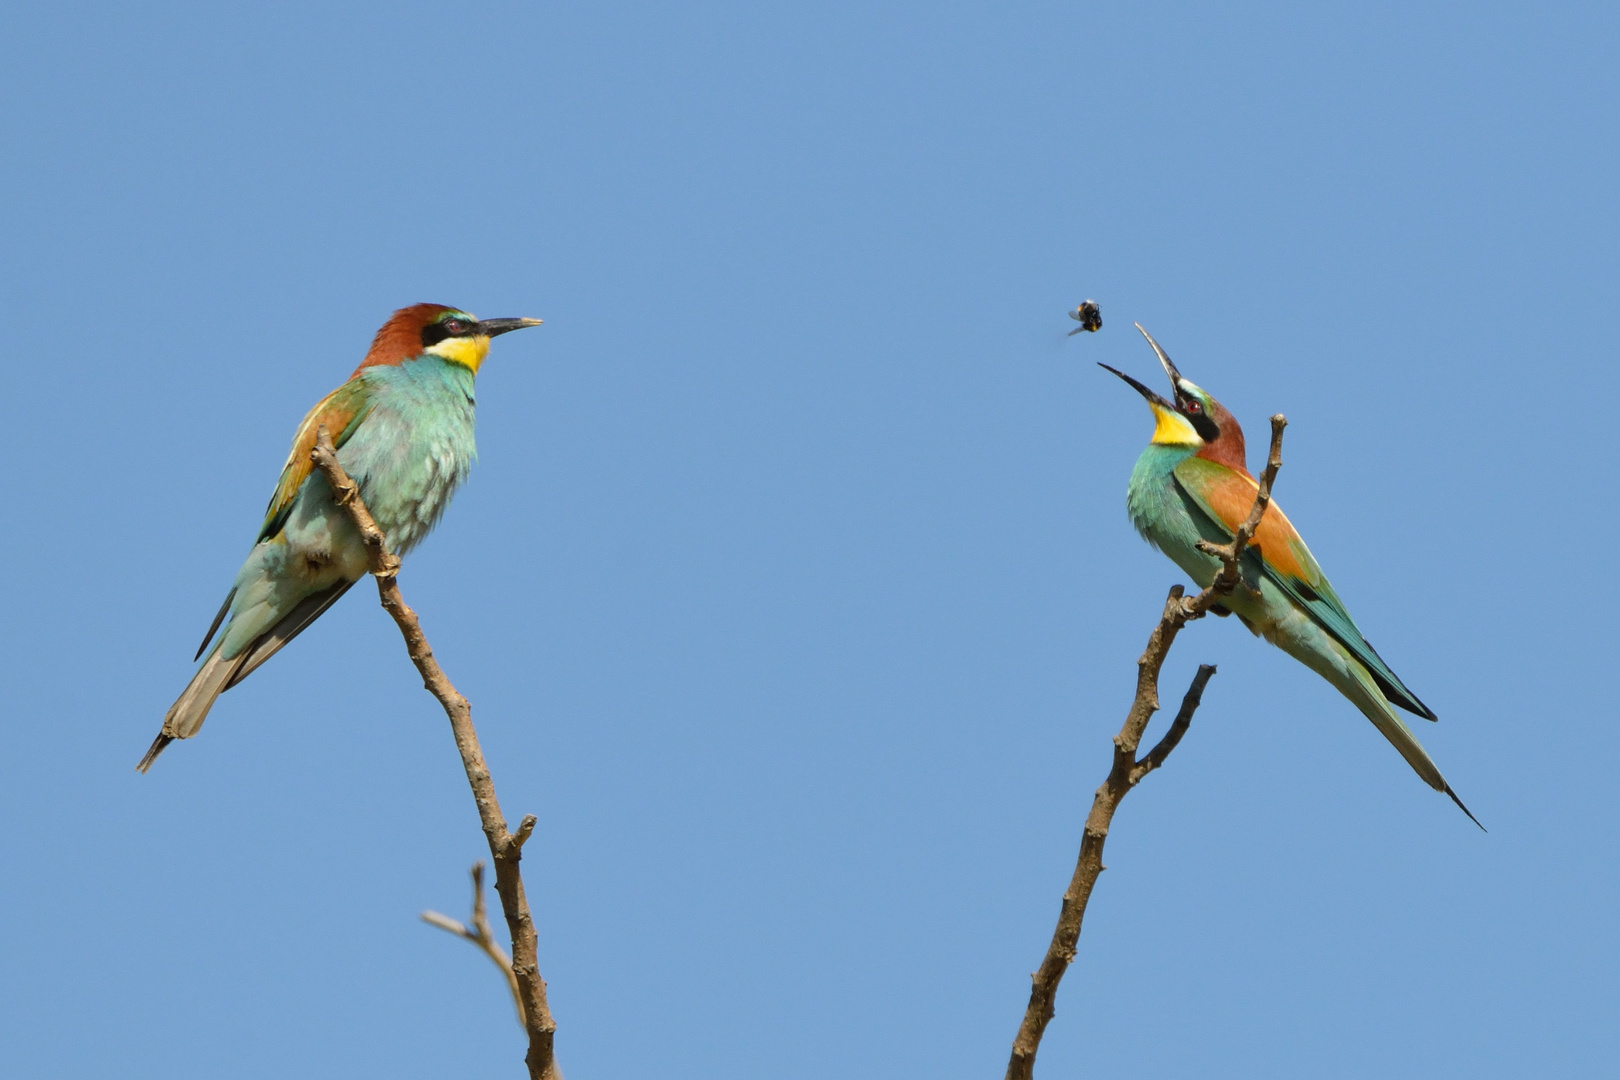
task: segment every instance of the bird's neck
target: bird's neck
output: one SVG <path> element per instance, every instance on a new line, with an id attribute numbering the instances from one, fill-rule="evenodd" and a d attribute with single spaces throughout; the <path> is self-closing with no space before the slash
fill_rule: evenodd
<path id="1" fill-rule="evenodd" d="M 378 366 L 361 369 L 372 386 L 384 391 L 389 387 L 416 397 L 423 396 L 430 399 L 446 393 L 471 403 L 474 399 L 475 373 L 470 367 L 431 353 L 424 353 L 396 365 Z"/>
<path id="2" fill-rule="evenodd" d="M 1235 417 L 1218 402 L 1212 405 L 1211 415 L 1219 428 L 1219 435 L 1214 441 L 1205 443 L 1198 451 L 1198 456 L 1229 468 L 1245 476 L 1250 476 L 1246 466 L 1246 445 L 1241 427 Z"/>
<path id="3" fill-rule="evenodd" d="M 1198 452 L 1198 447 L 1189 445 L 1150 443 L 1141 454 L 1133 470 L 1131 480 L 1132 486 L 1160 480 L 1167 476 L 1180 464 Z"/>

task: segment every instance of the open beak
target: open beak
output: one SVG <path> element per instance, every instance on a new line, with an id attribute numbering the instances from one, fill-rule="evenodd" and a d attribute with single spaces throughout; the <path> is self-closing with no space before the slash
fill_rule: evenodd
<path id="1" fill-rule="evenodd" d="M 1167 354 L 1153 337 L 1139 323 L 1135 325 L 1153 349 L 1171 382 L 1173 391 L 1179 394 L 1181 383 L 1185 381 Z"/>
<path id="2" fill-rule="evenodd" d="M 528 318 L 497 318 L 482 320 L 477 325 L 478 332 L 489 337 L 497 336 L 514 330 L 541 325 L 543 320 Z"/>
<path id="3" fill-rule="evenodd" d="M 1106 364 L 1098 362 L 1100 366 L 1116 375 L 1136 390 L 1152 405 L 1174 412 L 1176 408 L 1174 404 L 1170 402 L 1134 378 Z"/>

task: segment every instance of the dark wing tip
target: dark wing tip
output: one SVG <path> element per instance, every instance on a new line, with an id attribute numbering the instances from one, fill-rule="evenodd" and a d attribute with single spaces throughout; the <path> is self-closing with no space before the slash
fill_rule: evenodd
<path id="1" fill-rule="evenodd" d="M 1434 722 L 1438 721 L 1438 715 L 1402 684 L 1398 689 L 1402 692 L 1398 695 L 1391 695 L 1386 689 L 1385 696 L 1394 704 L 1421 718 Z M 1384 681 L 1375 675 L 1375 683 Z"/>
<path id="2" fill-rule="evenodd" d="M 1429 721 L 1438 722 L 1438 716 L 1395 676 L 1393 681 L 1371 665 L 1366 665 L 1370 674 L 1386 698 L 1394 705 Z M 1393 670 L 1384 662 L 1374 646 L 1362 635 L 1360 639 L 1372 655 L 1383 665 L 1389 676 L 1394 676 Z M 1349 644 L 1341 639 L 1341 644 Z"/>
<path id="3" fill-rule="evenodd" d="M 234 586 L 228 594 L 216 615 L 194 657 L 194 662 L 200 659 L 218 629 L 223 622 L 228 612 L 236 591 Z"/>

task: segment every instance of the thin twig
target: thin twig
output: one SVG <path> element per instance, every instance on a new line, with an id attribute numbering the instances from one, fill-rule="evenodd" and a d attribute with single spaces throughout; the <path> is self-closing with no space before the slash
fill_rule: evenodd
<path id="1" fill-rule="evenodd" d="M 1179 743 L 1189 728 L 1194 713 L 1200 704 L 1203 692 L 1209 680 L 1216 672 L 1216 666 L 1201 663 L 1184 697 L 1182 705 L 1170 728 L 1154 747 L 1133 766 L 1129 777 L 1132 787 L 1150 772 L 1160 767 Z"/>
<path id="2" fill-rule="evenodd" d="M 1124 796 L 1152 771 L 1162 766 L 1188 729 L 1204 689 L 1216 669 L 1211 665 L 1201 665 L 1169 730 L 1143 759 L 1136 756 L 1149 721 L 1159 708 L 1158 681 L 1162 665 L 1177 635 L 1188 622 L 1203 617 L 1223 597 L 1230 594 L 1240 583 L 1240 561 L 1270 502 L 1272 485 L 1281 466 L 1281 445 L 1286 419 L 1280 414 L 1272 416 L 1269 459 L 1260 479 L 1254 506 L 1228 545 L 1198 543 L 1199 549 L 1220 559 L 1223 564 L 1211 584 L 1189 601 L 1181 585 L 1172 586 L 1159 620 L 1138 663 L 1136 694 L 1121 730 L 1114 738 L 1113 766 L 1097 792 L 1086 822 L 1077 864 L 1063 899 L 1051 943 L 1038 970 L 1033 975 L 1029 1002 L 1013 1045 L 1005 1080 L 1032 1080 L 1035 1059 L 1046 1027 L 1055 1014 L 1054 1001 L 1060 981 L 1075 956 L 1085 911 L 1103 864 L 1102 854 L 1113 816 Z"/>
<path id="3" fill-rule="evenodd" d="M 561 1080 L 554 1056 L 555 1024 L 547 1003 L 545 985 L 537 966 L 537 938 L 519 867 L 523 844 L 507 828 L 471 717 L 470 703 L 458 692 L 437 663 L 413 610 L 404 602 L 397 583 L 399 560 L 388 550 L 386 538 L 360 498 L 358 488 L 339 463 L 328 432 L 322 426 L 310 458 L 331 485 L 336 503 L 348 512 L 367 552 L 370 571 L 376 579 L 381 603 L 399 627 L 411 659 L 423 678 L 425 688 L 439 701 L 449 719 L 495 867 L 495 883 L 512 942 L 512 968 L 529 1043 L 525 1060 L 532 1080 Z"/>
<path id="4" fill-rule="evenodd" d="M 1287 421 L 1283 413 L 1271 416 L 1271 440 L 1267 463 L 1258 484 L 1255 500 L 1247 517 L 1228 544 L 1218 545 L 1202 539 L 1195 543 L 1198 550 L 1219 558 L 1224 565 L 1212 584 L 1193 601 L 1197 617 L 1209 609 L 1220 597 L 1231 593 L 1239 582 L 1241 555 L 1254 536 L 1271 501 L 1271 490 L 1281 465 L 1281 441 Z"/>
<path id="5" fill-rule="evenodd" d="M 425 911 L 420 915 L 423 921 L 470 941 L 488 956 L 503 973 L 514 1001 L 519 1026 L 526 1028 L 522 994 L 509 956 L 494 939 L 487 915 L 483 879 L 485 864 L 480 860 L 471 867 L 473 886 L 472 923 L 470 927 L 436 911 Z"/>

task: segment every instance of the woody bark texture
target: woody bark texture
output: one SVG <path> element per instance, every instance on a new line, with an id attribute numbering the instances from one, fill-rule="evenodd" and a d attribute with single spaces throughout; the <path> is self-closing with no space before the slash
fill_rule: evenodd
<path id="1" fill-rule="evenodd" d="M 1119 734 L 1114 737 L 1113 764 L 1106 779 L 1096 792 L 1085 826 L 1076 867 L 1062 901 L 1058 922 L 1045 957 L 1033 977 L 1029 1003 L 1013 1044 L 1005 1080 L 1031 1080 L 1040 1041 L 1054 1013 L 1057 988 L 1075 955 L 1086 907 L 1101 871 L 1103 850 L 1114 814 L 1124 796 L 1148 774 L 1162 765 L 1184 736 L 1215 668 L 1201 664 L 1168 731 L 1144 757 L 1136 756 L 1149 721 L 1159 708 L 1158 681 L 1161 668 L 1177 635 L 1188 622 L 1202 617 L 1238 585 L 1240 560 L 1270 503 L 1272 485 L 1281 466 L 1281 443 L 1287 420 L 1280 413 L 1271 417 L 1271 445 L 1252 509 L 1228 545 L 1199 542 L 1198 547 L 1224 563 L 1211 585 L 1189 600 L 1180 584 L 1172 587 L 1159 620 L 1139 661 L 1135 696 Z"/>
<path id="2" fill-rule="evenodd" d="M 331 485 L 336 503 L 345 510 L 355 524 L 368 555 L 369 568 L 377 582 L 381 604 L 399 626 L 411 660 L 423 678 L 425 688 L 439 701 L 447 716 L 474 797 L 495 870 L 495 884 L 511 938 L 511 969 L 529 1046 L 525 1059 L 531 1080 L 562 1080 L 554 1058 L 555 1024 L 547 1003 L 545 984 L 538 971 L 536 931 L 526 898 L 519 866 L 523 845 L 532 831 L 534 818 L 526 818 L 515 834 L 508 830 L 471 718 L 470 703 L 456 689 L 438 665 L 414 611 L 404 602 L 396 580 L 400 561 L 388 550 L 386 539 L 362 501 L 357 486 L 340 465 L 328 432 L 322 427 L 310 458 Z"/>

